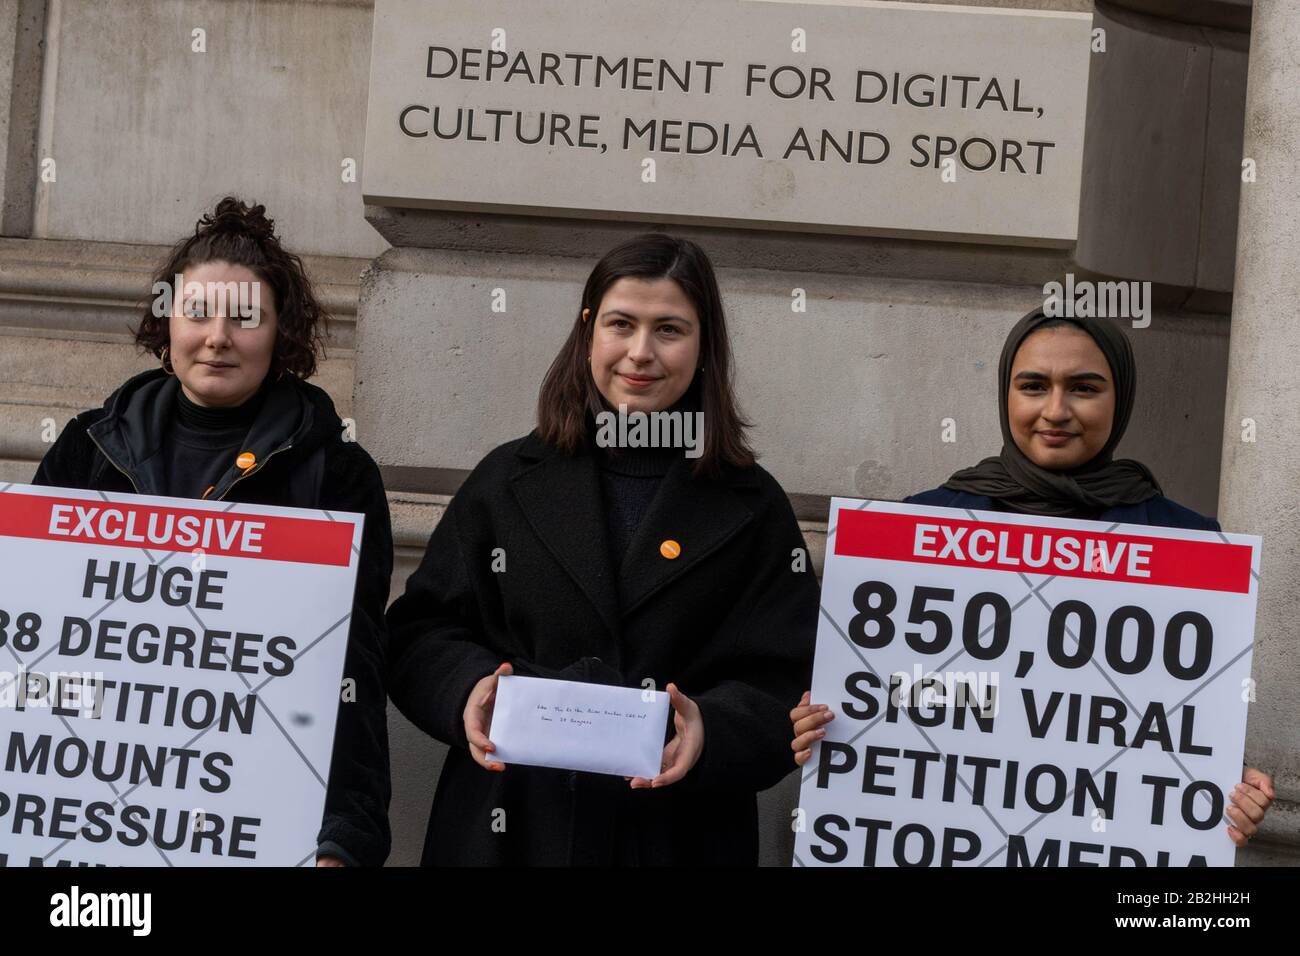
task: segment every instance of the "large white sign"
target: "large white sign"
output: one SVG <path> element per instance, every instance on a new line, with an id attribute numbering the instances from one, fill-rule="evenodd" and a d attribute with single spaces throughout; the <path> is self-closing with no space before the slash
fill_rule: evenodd
<path id="1" fill-rule="evenodd" d="M 903 866 L 1232 865 L 1235 850 L 1227 834 L 1226 795 L 1241 777 L 1260 551 L 1258 537 L 838 499 L 832 500 L 811 700 L 830 705 L 837 715 L 803 771 L 795 865 Z"/>
<path id="2" fill-rule="evenodd" d="M 313 862 L 329 771 L 364 516 L 249 505 L 11 485 L 0 487 L 0 836 L 0 865 L 114 864 L 135 865 L 299 865 Z"/>
<path id="3" fill-rule="evenodd" d="M 376 0 L 362 182 L 367 203 L 519 214 L 676 222 L 1067 246 L 1076 238 L 1086 100 L 1092 42 L 1090 14 L 859 1 L 851 4 L 717 0 L 474 0 Z"/>

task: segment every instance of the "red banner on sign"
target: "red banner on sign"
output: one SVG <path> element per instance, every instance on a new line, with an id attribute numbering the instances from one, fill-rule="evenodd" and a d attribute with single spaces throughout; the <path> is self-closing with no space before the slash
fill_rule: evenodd
<path id="1" fill-rule="evenodd" d="M 841 509 L 835 519 L 837 525 L 834 551 L 838 555 L 1074 577 L 1238 593 L 1250 592 L 1251 548 L 1245 545 L 1027 525 L 901 514 L 880 511 Z"/>
<path id="2" fill-rule="evenodd" d="M 353 538 L 353 523 L 318 519 L 185 509 L 140 503 L 0 493 L 0 536 L 18 537 L 165 551 L 200 551 L 206 554 L 347 567 Z"/>

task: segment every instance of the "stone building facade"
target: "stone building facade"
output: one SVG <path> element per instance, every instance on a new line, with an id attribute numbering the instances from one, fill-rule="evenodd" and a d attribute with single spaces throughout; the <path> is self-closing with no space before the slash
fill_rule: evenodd
<path id="1" fill-rule="evenodd" d="M 998 446 L 994 393 L 998 347 L 1009 324 L 1042 299 L 1042 285 L 1065 274 L 1153 283 L 1154 321 L 1132 336 L 1143 376 L 1137 411 L 1121 451 L 1150 463 L 1171 497 L 1266 541 L 1247 760 L 1274 772 L 1280 800 L 1243 863 L 1281 863 L 1300 854 L 1300 692 L 1292 676 L 1300 644 L 1300 441 L 1298 335 L 1291 313 L 1300 281 L 1296 157 L 1300 147 L 1300 89 L 1290 51 L 1300 48 L 1300 5 L 1281 1 L 1211 0 L 976 0 L 962 5 L 1090 13 L 1108 41 L 1090 65 L 1077 241 L 1065 248 L 700 226 L 673 229 L 704 244 L 716 264 L 735 336 L 740 392 L 762 460 L 790 493 L 814 554 L 820 554 L 829 495 L 896 499 L 934 484 Z M 395 528 L 395 596 L 470 462 L 531 426 L 536 384 L 566 331 L 583 280 L 599 254 L 646 223 L 365 205 L 358 168 L 363 162 L 373 8 L 367 0 L 0 0 L 0 481 L 28 481 L 57 427 L 152 361 L 134 353 L 129 331 L 162 253 L 219 197 L 233 193 L 265 203 L 289 246 L 302 254 L 334 318 L 319 379 L 384 468 Z M 394 865 L 417 862 L 441 750 L 392 709 Z M 764 862 L 787 863 L 794 775 L 764 796 Z M 510 314 L 492 314 L 488 294 L 508 286 Z M 791 317 L 793 287 L 805 288 L 812 308 Z M 957 441 L 939 439 L 944 419 L 956 421 Z M 1245 419 L 1258 425 L 1254 442 L 1241 439 Z"/>

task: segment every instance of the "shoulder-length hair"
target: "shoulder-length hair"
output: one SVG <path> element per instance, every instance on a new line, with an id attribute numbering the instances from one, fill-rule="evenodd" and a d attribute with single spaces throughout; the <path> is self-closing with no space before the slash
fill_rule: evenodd
<path id="1" fill-rule="evenodd" d="M 272 290 L 277 320 L 277 331 L 268 375 L 273 379 L 287 373 L 306 380 L 316 372 L 318 357 L 324 354 L 323 335 L 329 317 L 315 295 L 300 258 L 284 248 L 275 232 L 275 221 L 265 216 L 265 206 L 258 204 L 249 205 L 234 197 L 226 197 L 196 222 L 194 233 L 183 238 L 170 251 L 166 261 L 154 276 L 151 288 L 157 289 L 159 283 L 172 284 L 175 276 L 190 268 L 217 261 L 246 267 Z M 170 339 L 170 315 L 156 316 L 152 297 L 145 307 L 134 337 L 138 347 L 160 358 Z"/>
<path id="2" fill-rule="evenodd" d="M 588 421 L 608 407 L 596 385 L 588 362 L 599 306 L 610 287 L 621 278 L 673 279 L 691 301 L 700 321 L 700 368 L 689 387 L 703 413 L 704 437 L 702 452 L 694 466 L 695 476 L 719 477 L 725 466 L 748 468 L 756 459 L 745 432 L 752 425 L 741 416 L 734 394 L 732 355 L 722 302 L 713 268 L 705 252 L 692 241 L 654 232 L 634 237 L 606 253 L 588 277 L 569 335 L 548 370 L 539 392 L 537 429 L 543 441 L 572 454 L 589 442 Z M 589 320 L 583 321 L 583 310 L 589 310 Z"/>

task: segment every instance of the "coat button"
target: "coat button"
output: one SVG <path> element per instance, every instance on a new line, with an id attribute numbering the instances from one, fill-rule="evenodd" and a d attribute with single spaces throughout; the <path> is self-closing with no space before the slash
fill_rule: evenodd
<path id="1" fill-rule="evenodd" d="M 662 556 L 666 559 L 672 560 L 678 558 L 681 553 L 681 547 L 678 542 L 672 539 L 667 539 L 660 543 L 659 550 Z"/>
<path id="2" fill-rule="evenodd" d="M 254 454 L 248 450 L 239 454 L 236 460 L 236 466 L 246 473 L 254 467 L 256 463 L 256 458 Z"/>

